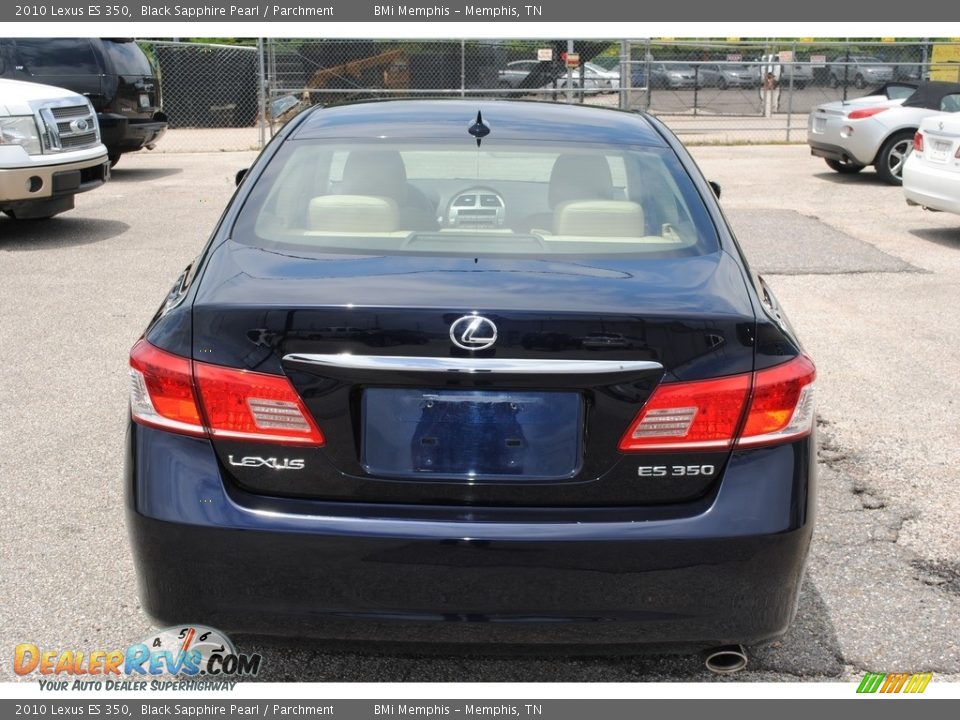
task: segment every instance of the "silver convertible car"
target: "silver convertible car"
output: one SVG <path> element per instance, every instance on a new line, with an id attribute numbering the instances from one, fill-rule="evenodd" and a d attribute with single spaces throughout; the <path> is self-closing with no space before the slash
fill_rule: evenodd
<path id="1" fill-rule="evenodd" d="M 857 173 L 868 165 L 873 165 L 881 178 L 893 185 L 901 185 L 904 162 L 911 149 L 914 135 L 924 118 L 944 112 L 960 112 L 960 84 L 945 82 L 925 82 L 918 85 L 891 83 L 869 96 L 852 101 L 826 103 L 814 109 L 809 118 L 808 129 L 808 142 L 812 155 L 823 157 L 830 168 L 840 173 Z"/>

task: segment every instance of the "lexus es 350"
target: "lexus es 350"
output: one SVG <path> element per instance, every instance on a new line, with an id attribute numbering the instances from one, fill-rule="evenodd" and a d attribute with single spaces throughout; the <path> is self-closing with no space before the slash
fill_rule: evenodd
<path id="1" fill-rule="evenodd" d="M 815 469 L 813 387 L 815 372 L 768 285 L 749 269 L 709 184 L 676 138 L 652 116 L 530 101 L 379 101 L 306 111 L 287 124 L 250 167 L 206 246 L 181 275 L 130 355 L 131 405 L 126 476 L 130 527 L 144 608 L 162 622 L 203 622 L 229 631 L 295 635 L 328 639 L 622 648 L 653 644 L 701 648 L 766 642 L 784 634 L 794 614 L 812 530 Z"/>

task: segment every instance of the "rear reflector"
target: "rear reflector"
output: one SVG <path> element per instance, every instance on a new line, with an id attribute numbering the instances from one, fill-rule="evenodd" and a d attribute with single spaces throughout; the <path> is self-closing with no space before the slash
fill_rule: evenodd
<path id="1" fill-rule="evenodd" d="M 197 362 L 161 350 L 141 339 L 131 351 L 131 414 L 136 423 L 192 435 L 266 442 L 323 445 L 324 438 L 287 377 L 228 368 Z"/>
<path id="2" fill-rule="evenodd" d="M 915 135 L 913 141 L 913 150 L 915 151 L 922 152 L 924 146 L 923 137 L 922 133 L 918 131 Z"/>
<path id="3" fill-rule="evenodd" d="M 808 357 L 799 356 L 787 363 L 756 372 L 703 381 L 662 384 L 656 388 L 620 441 L 619 449 L 624 452 L 649 451 L 726 450 L 733 447 L 738 428 L 744 426 L 735 445 L 739 447 L 751 447 L 787 441 L 808 435 L 812 430 L 814 420 L 813 385 L 816 370 Z"/>
<path id="4" fill-rule="evenodd" d="M 859 109 L 853 111 L 848 114 L 848 119 L 863 119 L 871 117 L 887 110 L 889 108 L 883 107 L 873 107 L 869 108 Z"/>

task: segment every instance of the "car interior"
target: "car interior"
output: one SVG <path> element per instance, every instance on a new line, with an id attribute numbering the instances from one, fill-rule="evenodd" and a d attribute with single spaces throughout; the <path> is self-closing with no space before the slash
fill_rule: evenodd
<path id="1" fill-rule="evenodd" d="M 586 148 L 448 149 L 426 146 L 380 148 L 319 145 L 300 145 L 281 165 L 254 221 L 255 234 L 262 240 L 312 246 L 317 248 L 412 252 L 474 252 L 477 248 L 507 252 L 571 252 L 590 251 L 631 252 L 644 245 L 651 249 L 694 247 L 702 238 L 696 222 L 689 205 L 695 189 L 682 192 L 679 184 L 690 180 L 669 166 L 662 148 L 639 149 L 628 152 Z"/>

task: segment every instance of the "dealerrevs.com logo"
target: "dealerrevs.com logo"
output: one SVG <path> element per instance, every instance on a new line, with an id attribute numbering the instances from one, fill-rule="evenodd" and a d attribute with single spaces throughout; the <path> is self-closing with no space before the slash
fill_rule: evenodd
<path id="1" fill-rule="evenodd" d="M 21 676 L 38 675 L 42 689 L 59 690 L 77 689 L 108 690 L 187 689 L 232 689 L 238 678 L 254 677 L 259 673 L 262 657 L 258 654 L 240 654 L 226 634 L 201 624 L 168 627 L 124 649 L 88 651 L 45 649 L 31 643 L 17 644 L 14 654 L 14 671 Z M 177 678 L 177 680 L 159 680 L 160 676 Z"/>

